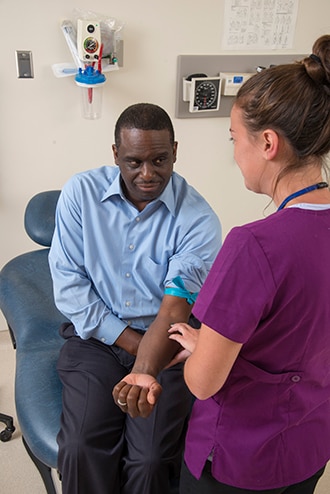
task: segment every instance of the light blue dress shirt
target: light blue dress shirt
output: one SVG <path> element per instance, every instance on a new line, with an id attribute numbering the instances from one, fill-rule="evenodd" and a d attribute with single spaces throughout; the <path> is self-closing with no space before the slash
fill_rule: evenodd
<path id="1" fill-rule="evenodd" d="M 104 166 L 99 168 L 77 174 L 69 180 L 62 190 L 57 207 L 55 231 L 49 256 L 49 262 L 53 280 L 55 301 L 58 308 L 74 325 L 77 333 L 83 339 L 94 337 L 111 346 L 127 326 L 145 331 L 157 315 L 164 293 L 165 287 L 174 286 L 173 279 L 180 275 L 186 288 L 191 292 L 199 291 L 221 246 L 221 226 L 218 218 L 204 198 L 179 175 L 174 172 L 167 186 L 159 198 L 151 202 L 140 212 L 125 197 L 122 190 L 118 166 Z"/>

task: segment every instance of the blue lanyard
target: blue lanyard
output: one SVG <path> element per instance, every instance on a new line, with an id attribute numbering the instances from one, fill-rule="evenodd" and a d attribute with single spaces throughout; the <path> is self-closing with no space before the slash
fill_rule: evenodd
<path id="1" fill-rule="evenodd" d="M 316 189 L 322 189 L 328 187 L 328 183 L 324 182 L 320 182 L 318 183 L 302 189 L 288 196 L 280 205 L 277 210 L 278 211 L 284 208 L 288 202 L 297 197 L 307 193 Z"/>

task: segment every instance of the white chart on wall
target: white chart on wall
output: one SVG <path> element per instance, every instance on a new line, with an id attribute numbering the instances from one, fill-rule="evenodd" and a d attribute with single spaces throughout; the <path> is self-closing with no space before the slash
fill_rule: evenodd
<path id="1" fill-rule="evenodd" d="M 298 9 L 298 4 L 299 0 L 225 0 L 225 9 L 222 46 L 224 50 L 254 51 L 280 49 L 289 49 L 293 47 L 293 43 Z"/>

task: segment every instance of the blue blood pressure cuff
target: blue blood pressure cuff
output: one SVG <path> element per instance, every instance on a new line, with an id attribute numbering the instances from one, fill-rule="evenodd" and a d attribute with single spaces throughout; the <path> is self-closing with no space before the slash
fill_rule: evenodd
<path id="1" fill-rule="evenodd" d="M 179 276 L 178 276 L 173 279 L 173 283 L 177 286 L 173 287 L 166 287 L 164 292 L 166 295 L 170 295 L 175 296 L 186 299 L 189 305 L 192 305 L 196 300 L 198 293 L 199 292 L 192 293 L 187 290 L 181 277 Z"/>

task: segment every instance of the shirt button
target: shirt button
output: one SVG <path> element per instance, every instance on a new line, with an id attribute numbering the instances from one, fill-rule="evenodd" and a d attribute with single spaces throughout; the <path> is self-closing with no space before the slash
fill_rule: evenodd
<path id="1" fill-rule="evenodd" d="M 134 249 L 134 245 L 132 244 L 129 245 L 129 250 L 133 250 Z"/>
<path id="2" fill-rule="evenodd" d="M 296 383 L 300 381 L 301 379 L 301 377 L 297 375 L 293 376 L 292 375 L 291 381 Z"/>
<path id="3" fill-rule="evenodd" d="M 106 342 L 106 338 L 104 337 L 102 337 L 101 340 L 101 342 L 105 343 Z"/>
<path id="4" fill-rule="evenodd" d="M 126 278 L 130 278 L 131 275 L 128 271 L 125 275 Z"/>
<path id="5" fill-rule="evenodd" d="M 132 304 L 131 303 L 130 301 L 126 301 L 125 304 L 126 307 L 128 307 Z"/>
<path id="6" fill-rule="evenodd" d="M 138 222 L 140 221 L 140 217 L 136 217 L 135 221 L 136 219 L 136 222 Z"/>

